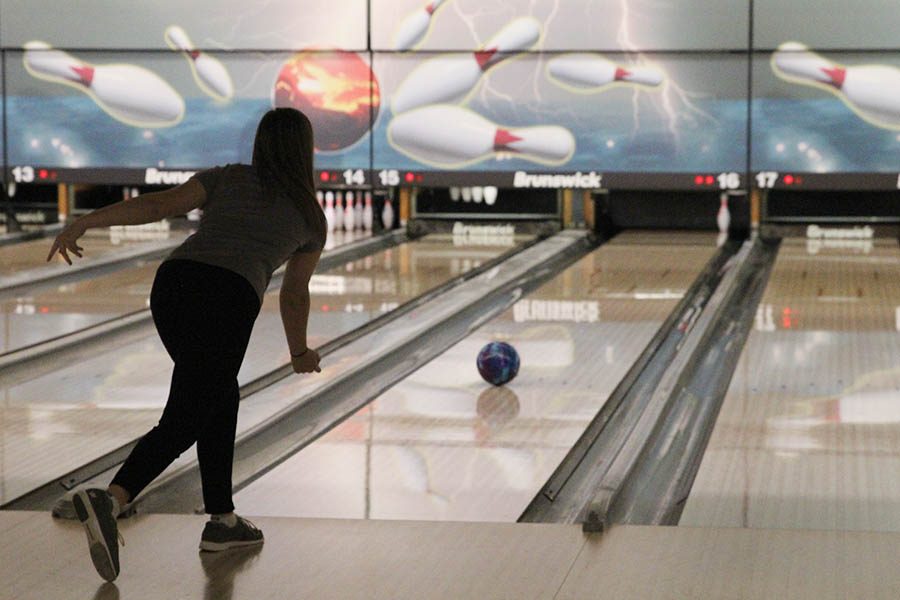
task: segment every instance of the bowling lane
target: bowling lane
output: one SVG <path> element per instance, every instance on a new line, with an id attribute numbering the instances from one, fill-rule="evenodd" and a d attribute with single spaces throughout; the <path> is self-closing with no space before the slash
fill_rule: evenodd
<path id="1" fill-rule="evenodd" d="M 0 389 L 0 502 L 6 502 L 139 437 L 156 423 L 167 395 L 172 364 L 156 335 L 87 357 L 65 369 Z M 314 277 L 311 282 L 312 306 L 308 340 L 314 348 L 362 325 L 376 317 L 466 271 L 509 251 L 513 245 L 526 240 L 509 238 L 504 244 L 469 247 L 456 246 L 449 236 L 429 236 L 425 239 L 384 250 Z M 277 289 L 267 294 L 239 378 L 243 384 L 289 362 L 289 354 L 280 318 Z"/>
<path id="2" fill-rule="evenodd" d="M 80 241 L 80 245 L 84 248 L 83 259 L 75 259 L 75 264 L 87 264 L 95 260 L 102 259 L 123 251 L 132 250 L 141 246 L 168 240 L 175 242 L 185 239 L 189 234 L 189 230 L 170 230 L 163 224 L 152 224 L 155 228 L 146 227 L 142 230 L 135 228 L 113 228 L 89 230 Z M 54 238 L 44 238 L 4 246 L 0 246 L 0 284 L 3 277 L 9 277 L 25 271 L 47 267 L 52 267 L 58 264 L 65 265 L 64 260 L 58 256 L 49 264 L 46 259 Z"/>
<path id="3" fill-rule="evenodd" d="M 900 531 L 900 253 L 896 240 L 859 243 L 857 250 L 824 249 L 796 240 L 785 240 L 724 402 L 679 524 L 691 526 Z"/>
<path id="4" fill-rule="evenodd" d="M 51 288 L 42 287 L 32 293 L 22 293 L 9 300 L 0 300 L 0 354 L 41 342 L 122 316 L 149 307 L 149 296 L 154 276 L 162 258 L 148 261 L 138 261 L 135 265 L 104 275 Z M 333 232 L 329 237 L 328 250 L 369 236 L 362 233 Z"/>
<path id="5" fill-rule="evenodd" d="M 587 256 L 364 407 L 339 426 L 235 495 L 238 510 L 250 515 L 344 518 L 515 521 L 553 472 L 716 250 L 714 234 L 625 233 Z M 504 387 L 492 387 L 481 380 L 475 366 L 476 353 L 488 340 L 509 340 L 522 357 L 519 377 Z"/>
<path id="6" fill-rule="evenodd" d="M 12 299 L 0 300 L 0 354 L 10 352 L 116 318 L 128 313 L 147 308 L 152 281 L 161 259 L 149 261 L 139 261 L 137 265 L 94 278 L 37 290 L 32 293 L 23 293 Z"/>

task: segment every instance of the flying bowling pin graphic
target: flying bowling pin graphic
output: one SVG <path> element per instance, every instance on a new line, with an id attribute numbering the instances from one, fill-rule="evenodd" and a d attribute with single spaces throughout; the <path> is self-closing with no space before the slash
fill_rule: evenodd
<path id="1" fill-rule="evenodd" d="M 523 17 L 513 21 L 502 29 L 477 52 L 442 56 L 425 61 L 411 72 L 395 92 L 391 105 L 393 113 L 397 115 L 421 106 L 459 100 L 471 93 L 484 73 L 504 60 L 529 49 L 539 41 L 541 34 L 541 25 L 536 19 Z"/>
<path id="2" fill-rule="evenodd" d="M 404 19 L 398 29 L 393 42 L 394 49 L 400 51 L 412 49 L 424 39 L 431 25 L 434 13 L 446 0 L 433 0 Z"/>
<path id="3" fill-rule="evenodd" d="M 182 119 L 185 109 L 184 100 L 170 85 L 155 73 L 137 65 L 119 64 L 93 65 L 80 60 L 41 41 L 31 41 L 24 45 L 25 50 L 23 60 L 26 70 L 34 77 L 57 83 L 70 85 L 88 94 L 94 102 L 115 119 L 137 127 L 163 127 L 175 125 Z"/>
<path id="4" fill-rule="evenodd" d="M 803 43 L 787 42 L 780 45 L 772 57 L 773 71 L 784 79 L 792 82 L 822 87 L 836 94 L 863 119 L 881 128 L 900 129 L 900 69 L 886 65 L 843 66 L 833 62 L 808 49 Z"/>
<path id="5" fill-rule="evenodd" d="M 355 227 L 355 211 L 353 203 L 353 191 L 347 191 L 345 199 L 345 205 L 343 222 L 345 232 L 352 232 Z"/>
<path id="6" fill-rule="evenodd" d="M 227 100 L 232 98 L 234 90 L 231 78 L 224 65 L 216 58 L 206 53 L 196 50 L 186 32 L 180 26 L 174 25 L 166 29 L 164 36 L 170 47 L 184 53 L 189 62 L 196 81 L 201 89 L 210 96 L 222 100 Z"/>
<path id="7" fill-rule="evenodd" d="M 503 153 L 513 154 L 518 158 L 549 165 L 558 165 L 567 162 L 575 152 L 575 139 L 571 132 L 561 126 L 534 126 L 518 128 L 508 128 L 494 123 L 468 109 L 447 105 L 435 105 L 414 110 L 395 117 L 388 126 L 388 139 L 392 146 L 400 152 L 420 162 L 444 168 L 452 168 L 476 163 Z"/>
<path id="8" fill-rule="evenodd" d="M 370 191 L 366 191 L 365 196 L 365 202 L 363 210 L 363 228 L 367 231 L 371 231 L 373 227 L 374 218 L 372 200 L 372 194 Z"/>
<path id="9" fill-rule="evenodd" d="M 568 54 L 553 59 L 548 62 L 548 71 L 550 79 L 559 85 L 577 92 L 591 92 L 600 90 L 611 84 L 618 83 L 626 83 L 637 84 L 650 87 L 657 87 L 663 82 L 663 75 L 658 69 L 648 66 L 639 66 L 627 67 L 619 65 L 601 56 L 594 54 Z"/>
<path id="10" fill-rule="evenodd" d="M 327 224 L 327 229 L 329 233 L 334 231 L 336 222 L 336 216 L 334 206 L 334 196 L 333 192 L 329 191 L 325 193 L 325 207 L 324 212 Z"/>

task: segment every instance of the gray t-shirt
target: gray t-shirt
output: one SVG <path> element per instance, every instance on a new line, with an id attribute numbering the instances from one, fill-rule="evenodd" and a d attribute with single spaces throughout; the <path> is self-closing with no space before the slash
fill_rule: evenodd
<path id="1" fill-rule="evenodd" d="M 265 196 L 254 168 L 243 164 L 232 164 L 199 172 L 192 177 L 203 185 L 207 196 L 198 230 L 170 254 L 166 260 L 187 259 L 228 269 L 246 278 L 256 291 L 261 301 L 273 272 L 297 251 L 313 251 L 315 244 L 300 210 L 292 200 L 278 196 Z"/>

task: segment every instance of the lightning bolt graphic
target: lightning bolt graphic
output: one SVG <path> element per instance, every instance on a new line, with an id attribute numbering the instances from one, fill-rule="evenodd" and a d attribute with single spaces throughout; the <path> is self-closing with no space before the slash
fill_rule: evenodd
<path id="1" fill-rule="evenodd" d="M 692 101 L 692 94 L 682 88 L 670 77 L 666 76 L 663 81 L 661 93 L 657 94 L 660 99 L 656 104 L 658 111 L 668 120 L 668 129 L 677 143 L 680 143 L 679 126 L 679 119 L 689 119 L 692 123 L 696 123 L 698 117 L 707 119 L 713 123 L 718 124 L 716 119 L 696 106 Z M 620 0 L 621 16 L 620 24 L 617 36 L 617 43 L 626 51 L 636 56 L 642 61 L 647 61 L 646 55 L 640 52 L 638 46 L 633 40 L 630 27 L 631 19 L 631 0 Z M 639 103 L 641 96 L 649 94 L 637 88 L 632 99 L 635 127 L 635 134 L 640 126 Z M 680 111 L 681 106 L 686 110 Z"/>

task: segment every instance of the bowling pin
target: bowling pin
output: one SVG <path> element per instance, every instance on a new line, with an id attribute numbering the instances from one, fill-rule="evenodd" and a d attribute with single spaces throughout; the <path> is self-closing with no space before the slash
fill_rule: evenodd
<path id="1" fill-rule="evenodd" d="M 456 187 L 450 187 L 449 190 L 450 199 L 455 202 L 460 200 L 460 194 L 461 196 L 460 188 Z"/>
<path id="2" fill-rule="evenodd" d="M 130 188 L 126 187 L 125 187 L 123 188 L 122 189 L 122 199 L 125 200 L 129 200 L 131 197 L 131 192 Z"/>
<path id="3" fill-rule="evenodd" d="M 393 229 L 394 221 L 394 212 L 392 206 L 391 199 L 386 196 L 382 212 L 382 222 L 385 230 L 389 230 Z"/>
<path id="4" fill-rule="evenodd" d="M 336 222 L 334 203 L 334 196 L 333 192 L 329 191 L 325 193 L 325 206 L 324 213 L 326 218 L 328 233 L 334 231 Z"/>
<path id="5" fill-rule="evenodd" d="M 647 66 L 624 67 L 612 62 L 601 56 L 593 54 L 567 54 L 550 60 L 548 64 L 549 78 L 562 87 L 568 88 L 578 92 L 589 92 L 596 91 L 616 82 L 638 84 L 650 87 L 659 86 L 663 80 L 663 75 L 658 69 Z"/>
<path id="6" fill-rule="evenodd" d="M 316 198 L 319 205 L 324 211 L 324 194 L 321 190 L 317 190 L 316 194 Z"/>
<path id="7" fill-rule="evenodd" d="M 716 221 L 720 234 L 728 234 L 731 221 L 731 217 L 728 204 L 728 194 L 723 192 L 720 196 L 720 207 L 718 211 Z"/>
<path id="8" fill-rule="evenodd" d="M 182 119 L 185 109 L 184 100 L 167 82 L 151 71 L 135 65 L 123 64 L 91 65 L 39 41 L 26 42 L 23 59 L 26 70 L 34 77 L 57 83 L 67 84 L 88 94 L 94 102 L 115 119 L 137 127 L 161 127 L 174 125 Z"/>
<path id="9" fill-rule="evenodd" d="M 343 201 L 343 192 L 337 191 L 335 195 L 335 229 L 339 230 L 343 229 L 344 214 Z"/>
<path id="10" fill-rule="evenodd" d="M 571 132 L 561 126 L 537 126 L 518 128 L 509 128 L 495 124 L 468 109 L 447 105 L 437 105 L 421 108 L 395 117 L 388 126 L 388 139 L 395 149 L 417 161 L 444 168 L 460 167 L 496 157 L 498 153 L 507 153 L 526 160 L 551 165 L 559 165 L 568 161 L 575 152 L 575 139 Z"/>
<path id="11" fill-rule="evenodd" d="M 488 186 L 484 188 L 484 199 L 486 204 L 490 206 L 494 205 L 496 201 L 498 194 L 498 188 L 494 186 Z"/>
<path id="12" fill-rule="evenodd" d="M 471 192 L 472 194 L 472 198 L 475 203 L 481 203 L 483 200 L 483 189 L 477 186 L 472 188 Z"/>
<path id="13" fill-rule="evenodd" d="M 478 51 L 471 53 L 446 55 L 425 61 L 413 70 L 396 91 L 392 100 L 392 112 L 397 115 L 421 106 L 459 100 L 472 92 L 483 74 L 501 61 L 528 50 L 537 43 L 541 35 L 541 24 L 533 18 L 518 18 L 502 29 Z"/>
<path id="14" fill-rule="evenodd" d="M 420 42 L 424 39 L 431 25 L 433 16 L 436 10 L 443 4 L 444 0 L 433 0 L 424 7 L 417 10 L 405 18 L 399 27 L 393 41 L 393 48 L 400 51 L 412 49 Z"/>
<path id="15" fill-rule="evenodd" d="M 373 227 L 373 221 L 374 219 L 372 201 L 372 193 L 368 190 L 365 194 L 365 204 L 363 210 L 363 228 L 367 231 L 371 231 Z"/>
<path id="16" fill-rule="evenodd" d="M 190 64 L 195 80 L 200 88 L 209 95 L 220 100 L 229 100 L 233 95 L 233 86 L 231 78 L 224 65 L 216 58 L 206 53 L 195 49 L 186 32 L 180 26 L 170 26 L 165 31 L 164 36 L 170 47 L 183 52 Z"/>
<path id="17" fill-rule="evenodd" d="M 472 202 L 472 193 L 470 187 L 465 187 L 461 189 L 461 197 L 464 202 Z"/>
<path id="18" fill-rule="evenodd" d="M 134 198 L 139 196 L 140 194 L 139 189 L 135 187 L 134 186 L 131 190 L 131 197 Z"/>
<path id="19" fill-rule="evenodd" d="M 345 205 L 343 223 L 344 221 L 344 228 L 346 232 L 352 232 L 355 228 L 355 212 L 353 202 L 353 191 L 347 191 L 345 199 Z"/>
<path id="20" fill-rule="evenodd" d="M 12 181 L 11 181 L 7 183 L 7 194 L 8 198 L 12 198 L 16 195 L 17 186 L 16 182 Z"/>
<path id="21" fill-rule="evenodd" d="M 356 200 L 354 212 L 354 222 L 355 228 L 359 230 L 363 229 L 363 207 L 362 194 L 356 194 Z"/>
<path id="22" fill-rule="evenodd" d="M 798 42 L 786 42 L 778 47 L 772 58 L 773 71 L 782 78 L 793 82 L 824 87 L 836 94 L 863 119 L 879 127 L 895 129 L 900 129 L 900 68 L 884 65 L 842 66 L 819 55 Z"/>

